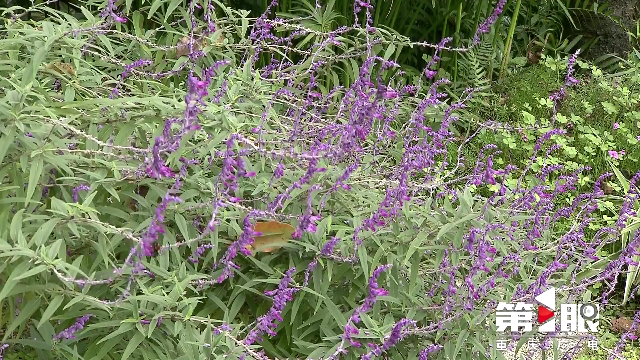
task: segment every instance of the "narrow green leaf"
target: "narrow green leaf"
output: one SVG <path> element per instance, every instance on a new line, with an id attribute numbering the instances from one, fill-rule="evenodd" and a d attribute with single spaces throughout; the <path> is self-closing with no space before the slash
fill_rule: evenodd
<path id="1" fill-rule="evenodd" d="M 34 193 L 40 179 L 42 175 L 43 165 L 43 159 L 39 156 L 32 164 L 30 170 L 29 181 L 25 201 L 25 206 L 27 205 Z"/>
<path id="2" fill-rule="evenodd" d="M 151 19 L 153 15 L 162 4 L 164 2 L 161 0 L 152 0 L 152 3 L 148 14 L 147 19 Z"/>
<path id="3" fill-rule="evenodd" d="M 43 46 L 39 47 L 36 51 L 32 59 L 30 66 L 28 67 L 28 71 L 24 71 L 21 86 L 26 87 L 30 83 L 31 83 L 35 80 L 37 72 L 42 62 L 45 58 L 49 50 L 49 44 L 48 42 Z"/>
<path id="4" fill-rule="evenodd" d="M 47 266 L 45 265 L 39 265 L 34 268 L 18 276 L 14 279 L 15 281 L 30 277 L 31 276 L 35 275 L 47 269 Z"/>
<path id="5" fill-rule="evenodd" d="M 144 339 L 144 335 L 138 331 L 129 342 L 123 354 L 121 359 L 124 360 L 128 359 L 131 354 L 137 349 L 140 344 Z"/>
<path id="6" fill-rule="evenodd" d="M 95 356 L 88 358 L 90 357 L 85 356 L 85 359 L 90 360 L 100 360 L 105 357 L 110 350 L 116 345 L 123 342 L 123 339 L 120 337 L 115 337 L 110 340 L 103 345 L 104 346 L 99 347 L 99 351 Z"/>
<path id="7" fill-rule="evenodd" d="M 479 213 L 474 212 L 456 221 L 449 223 L 445 224 L 438 233 L 437 237 L 435 238 L 439 239 L 446 233 L 452 229 L 456 226 L 461 224 L 465 222 L 478 217 Z"/>
<path id="8" fill-rule="evenodd" d="M 394 44 L 390 44 L 385 52 L 383 59 L 388 60 L 395 52 L 396 48 Z"/>
<path id="9" fill-rule="evenodd" d="M 173 12 L 183 1 L 184 0 L 172 0 L 167 9 L 165 16 L 164 20 L 166 23 L 170 16 Z"/>
<path id="10" fill-rule="evenodd" d="M 618 180 L 623 187 L 625 194 L 628 193 L 630 187 L 630 183 L 628 179 L 619 171 L 617 167 L 613 165 L 609 160 L 608 162 L 609 164 L 616 176 Z"/>
<path id="11" fill-rule="evenodd" d="M 13 271 L 0 291 L 0 301 L 4 299 L 9 293 L 19 282 L 14 279 L 25 271 L 29 266 L 29 261 L 24 261 L 17 266 Z M 7 332 L 8 335 L 11 332 Z"/>
<path id="12" fill-rule="evenodd" d="M 342 313 L 339 309 L 329 298 L 324 298 L 324 302 L 329 312 L 340 326 L 343 327 L 346 325 L 347 321 L 343 314 Z"/>
<path id="13" fill-rule="evenodd" d="M 229 311 L 228 316 L 227 323 L 228 323 L 232 322 L 244 303 L 245 303 L 246 296 L 242 293 L 235 298 L 235 299 Z"/>
<path id="14" fill-rule="evenodd" d="M 357 251 L 359 260 L 366 278 L 367 277 L 370 276 L 368 269 L 369 268 L 368 263 L 369 257 L 366 250 L 365 246 L 359 246 Z"/>
<path id="15" fill-rule="evenodd" d="M 58 223 L 60 219 L 56 218 L 52 218 L 40 227 L 36 233 L 32 236 L 31 242 L 34 242 L 38 246 L 42 245 L 49 237 L 52 231 Z"/>
<path id="16" fill-rule="evenodd" d="M 2 137 L 0 141 L 0 163 L 2 163 L 5 156 L 10 145 L 14 143 L 16 128 L 15 126 L 9 126 L 9 132 L 3 136 Z"/>
<path id="17" fill-rule="evenodd" d="M 419 248 L 427 237 L 427 232 L 424 230 L 417 234 L 417 235 L 415 239 L 410 243 L 409 248 L 406 254 L 405 255 L 404 264 L 407 264 L 409 260 L 417 249 Z"/>
<path id="18" fill-rule="evenodd" d="M 135 328 L 135 325 L 131 323 L 122 323 L 122 325 L 115 331 L 106 336 L 97 342 L 97 344 L 99 344 L 109 340 L 110 339 L 121 334 L 123 334 Z"/>
<path id="19" fill-rule="evenodd" d="M 177 213 L 176 212 L 175 219 L 176 223 L 185 241 L 189 240 L 189 235 L 188 230 L 187 223 L 185 219 L 181 214 Z"/>
<path id="20" fill-rule="evenodd" d="M 48 321 L 51 316 L 52 316 L 62 303 L 64 299 L 64 295 L 58 295 L 52 300 L 47 308 L 44 312 L 37 326 L 37 329 L 40 329 L 41 326 Z"/>
<path id="21" fill-rule="evenodd" d="M 457 356 L 460 351 L 462 346 L 465 342 L 469 334 L 469 333 L 468 329 L 463 329 L 458 335 L 456 344 L 452 359 L 453 358 L 458 358 Z"/>
<path id="22" fill-rule="evenodd" d="M 10 323 L 10 326 L 6 329 L 5 338 L 4 340 L 17 328 L 30 318 L 33 313 L 39 308 L 41 300 L 39 296 L 33 300 L 27 303 L 25 307 L 21 309 L 20 313 L 17 318 L 13 319 Z"/>
<path id="23" fill-rule="evenodd" d="M 10 236 L 12 240 L 16 243 L 20 244 L 20 239 L 22 236 L 22 220 L 25 209 L 21 209 L 16 212 L 16 213 L 12 219 L 10 229 Z"/>

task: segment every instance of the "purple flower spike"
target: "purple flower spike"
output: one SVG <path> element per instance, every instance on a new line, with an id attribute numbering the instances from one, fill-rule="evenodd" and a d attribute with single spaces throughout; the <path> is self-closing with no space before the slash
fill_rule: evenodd
<path id="1" fill-rule="evenodd" d="M 324 246 L 321 251 L 321 255 L 328 256 L 332 255 L 334 247 L 340 240 L 340 238 L 336 237 L 332 237 Z"/>
<path id="2" fill-rule="evenodd" d="M 3 358 L 3 354 L 5 350 L 9 347 L 9 344 L 3 344 L 1 345 L 0 346 L 0 360 L 4 359 Z"/>
<path id="3" fill-rule="evenodd" d="M 380 266 L 374 270 L 372 275 L 369 280 L 369 294 L 362 305 L 355 309 L 344 328 L 341 345 L 338 348 L 332 355 L 327 358 L 327 360 L 336 360 L 339 354 L 347 352 L 344 347 L 347 340 L 351 346 L 360 347 L 360 344 L 352 339 L 352 335 L 355 335 L 359 333 L 359 329 L 352 324 L 360 323 L 360 314 L 368 311 L 372 308 L 376 301 L 378 296 L 383 296 L 388 295 L 388 291 L 379 287 L 377 280 L 381 273 L 389 269 L 392 265 L 389 264 Z"/>
<path id="4" fill-rule="evenodd" d="M 386 339 L 382 345 L 372 345 L 373 349 L 369 352 L 361 357 L 362 360 L 368 360 L 372 359 L 376 356 L 380 356 L 384 352 L 388 350 L 394 346 L 405 337 L 408 335 L 408 331 L 403 331 L 405 327 L 410 326 L 415 328 L 416 321 L 404 318 L 395 324 L 390 335 Z"/>
<path id="5" fill-rule="evenodd" d="M 148 256 L 154 256 L 155 252 L 153 244 L 157 241 L 160 234 L 165 232 L 163 225 L 165 213 L 169 203 L 174 202 L 178 203 L 182 201 L 180 198 L 167 194 L 163 199 L 156 209 L 155 215 L 150 226 L 142 239 L 143 255 Z"/>
<path id="6" fill-rule="evenodd" d="M 77 203 L 79 199 L 79 192 L 84 190 L 85 191 L 89 191 L 90 189 L 90 187 L 89 186 L 85 184 L 81 184 L 73 189 L 73 201 Z"/>
<path id="7" fill-rule="evenodd" d="M 271 336 L 275 336 L 276 334 L 277 322 L 283 321 L 282 312 L 287 303 L 293 299 L 293 294 L 299 289 L 293 288 L 289 288 L 289 284 L 293 281 L 292 276 L 296 269 L 293 267 L 286 272 L 277 289 L 271 291 L 265 292 L 266 295 L 273 297 L 273 304 L 268 312 L 257 320 L 257 324 L 249 333 L 243 341 L 244 344 L 249 345 L 253 344 L 257 340 L 261 340 L 260 336 L 265 332 Z"/>
<path id="8" fill-rule="evenodd" d="M 436 344 L 432 344 L 427 347 L 427 348 L 420 352 L 419 356 L 419 360 L 428 360 L 429 355 L 437 352 L 443 348 L 443 346 Z"/>
<path id="9" fill-rule="evenodd" d="M 109 18 L 109 20 L 113 20 L 120 23 L 126 23 L 127 19 L 118 15 L 116 12 L 117 11 L 117 7 L 115 4 L 116 0 L 108 0 L 107 7 L 101 12 L 100 17 L 103 18 Z"/>
<path id="10" fill-rule="evenodd" d="M 199 261 L 199 259 L 205 251 L 209 248 L 213 248 L 214 245 L 210 244 L 205 244 L 197 247 L 195 251 L 193 253 L 189 258 L 189 259 L 192 263 L 197 264 Z"/>
<path id="11" fill-rule="evenodd" d="M 83 329 L 85 324 L 93 315 L 87 314 L 77 319 L 74 325 L 64 330 L 58 334 L 53 336 L 53 341 L 59 341 L 63 339 L 75 339 L 75 333 Z"/>

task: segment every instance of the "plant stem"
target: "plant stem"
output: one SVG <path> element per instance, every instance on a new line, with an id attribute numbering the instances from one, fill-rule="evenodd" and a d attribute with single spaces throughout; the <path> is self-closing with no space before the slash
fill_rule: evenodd
<path id="1" fill-rule="evenodd" d="M 510 53 L 513 40 L 513 36 L 514 34 L 519 12 L 520 7 L 521 3 L 521 0 L 517 0 L 516 4 L 512 18 L 508 34 L 505 45 L 499 79 L 500 81 L 504 77 L 510 58 Z"/>
<path id="2" fill-rule="evenodd" d="M 460 37 L 460 30 L 462 18 L 463 3 L 462 0 L 459 4 L 457 17 L 456 22 L 456 29 L 454 37 L 455 48 L 459 47 Z M 454 84 L 457 80 L 458 66 L 458 54 L 456 51 L 454 54 L 454 74 L 453 78 Z"/>

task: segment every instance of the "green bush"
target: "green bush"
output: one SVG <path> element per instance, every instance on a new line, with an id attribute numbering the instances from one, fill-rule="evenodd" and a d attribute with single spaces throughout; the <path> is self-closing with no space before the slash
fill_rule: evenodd
<path id="1" fill-rule="evenodd" d="M 584 285 L 583 300 L 596 298 L 591 288 L 606 278 L 623 278 L 640 244 L 637 235 L 606 257 L 601 248 L 617 240 L 628 222 L 636 221 L 633 182 L 623 198 L 632 205 L 615 207 L 621 227 L 591 239 L 569 225 L 599 220 L 591 211 L 608 199 L 596 187 L 566 190 L 565 197 L 581 199 L 570 209 L 551 188 L 534 185 L 534 178 L 547 185 L 542 165 L 519 192 L 504 187 L 519 173 L 490 159 L 495 148 L 480 134 L 481 147 L 470 150 L 448 131 L 465 115 L 463 105 L 472 91 L 459 94 L 461 101 L 449 99 L 439 88 L 444 79 L 402 79 L 392 58 L 403 43 L 385 30 L 354 27 L 330 34 L 302 28 L 297 21 L 258 20 L 214 2 L 224 17 L 182 23 L 191 15 L 177 3 L 154 10 L 163 27 L 145 31 L 141 12 L 134 12 L 126 22 L 112 1 L 100 18 L 85 11 L 85 21 L 48 9 L 51 19 L 34 23 L 16 18 L 5 21 L 0 46 L 1 123 L 0 148 L 0 332 L 2 351 L 34 351 L 39 359 L 131 359 L 342 358 L 440 359 L 503 358 L 493 345 L 499 335 L 489 314 L 499 301 L 525 301 L 550 285 L 562 290 L 559 301 L 573 300 L 572 287 Z M 451 146 L 483 153 L 472 166 L 460 167 Z M 545 126 L 534 131 L 546 134 L 549 141 L 539 141 L 538 156 L 555 143 L 570 141 Z M 315 51 L 306 53 L 281 40 L 286 35 L 313 42 Z M 338 86 L 345 62 L 350 67 L 348 88 Z M 267 68 L 256 65 L 261 55 L 273 61 Z M 580 180 L 568 168 L 567 182 Z"/>

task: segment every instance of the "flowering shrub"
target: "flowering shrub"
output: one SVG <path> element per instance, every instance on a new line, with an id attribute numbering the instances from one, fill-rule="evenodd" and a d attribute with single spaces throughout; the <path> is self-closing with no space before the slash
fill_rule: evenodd
<path id="1" fill-rule="evenodd" d="M 605 306 L 621 276 L 637 262 L 640 235 L 634 236 L 611 258 L 598 258 L 597 249 L 616 241 L 636 215 L 639 173 L 631 179 L 615 224 L 589 236 L 584 234 L 603 195 L 602 182 L 612 174 L 603 174 L 589 191 L 579 192 L 576 185 L 583 168 L 566 171 L 562 165 L 544 163 L 534 170 L 535 157 L 562 149 L 554 140 L 566 134 L 561 128 L 547 129 L 533 146 L 530 164 L 520 167 L 493 162 L 500 150 L 493 144 L 483 146 L 473 169 L 465 168 L 461 155 L 470 142 L 458 140 L 451 131 L 475 90 L 469 88 L 455 101 L 444 92 L 449 80 L 434 78 L 438 55 L 415 83 L 405 78 L 390 58 L 403 41 L 371 25 L 372 3 L 356 1 L 357 25 L 323 34 L 266 13 L 255 21 L 216 2 L 192 2 L 177 15 L 169 5 L 164 16 L 177 22 L 143 34 L 139 12 L 129 17 L 110 1 L 99 18 L 87 13 L 84 21 L 49 10 L 51 17 L 35 26 L 16 17 L 5 22 L 7 36 L 1 43 L 3 100 L 0 104 L 7 120 L 0 124 L 0 193 L 0 251 L 2 352 L 32 347 L 41 358 L 127 359 L 284 358 L 334 359 L 343 358 L 500 358 L 490 314 L 499 301 L 529 301 L 549 286 L 557 286 L 563 298 L 589 297 L 589 287 L 607 280 L 606 290 L 598 300 Z M 296 227 L 289 240 L 276 251 L 263 253 L 250 251 L 257 236 L 256 222 L 274 220 Z M 410 44 L 463 53 L 479 42 L 506 1 L 499 0 L 496 10 L 464 48 L 451 49 L 447 38 L 438 44 Z M 354 65 L 351 87 L 328 86 L 343 59 Z M 171 60 L 175 32 L 189 35 L 189 54 Z M 573 56 L 564 83 L 550 98 L 556 106 L 574 84 Z M 507 186 L 505 178 L 531 174 L 539 181 Z M 300 51 L 295 45 L 311 34 L 320 39 L 310 51 Z M 488 197 L 473 194 L 470 189 L 498 185 L 500 190 Z M 207 40 L 202 48 L 194 46 L 196 27 Z M 572 204 L 558 204 L 555 198 L 573 192 Z M 266 69 L 255 66 L 260 55 L 271 60 Z"/>
<path id="2" fill-rule="evenodd" d="M 555 126 L 567 130 L 567 135 L 553 139 L 563 147 L 549 156 L 538 156 L 531 168 L 537 171 L 547 163 L 556 165 L 561 164 L 573 172 L 588 163 L 592 169 L 580 175 L 577 188 L 581 191 L 588 190 L 603 172 L 614 171 L 617 175 L 604 183 L 603 189 L 608 197 L 600 204 L 597 213 L 602 219 L 588 226 L 593 233 L 603 226 L 610 226 L 615 223 L 618 211 L 613 204 L 620 204 L 617 195 L 627 192 L 625 184 L 639 170 L 640 150 L 638 146 L 640 135 L 640 125 L 637 108 L 638 77 L 614 78 L 606 76 L 596 67 L 578 60 L 577 67 L 582 71 L 578 76 L 582 81 L 568 91 L 569 97 L 559 105 Z M 566 69 L 566 64 L 561 60 L 544 56 L 538 68 L 532 68 L 496 87 L 505 98 L 495 100 L 496 104 L 501 101 L 505 104 L 484 109 L 486 116 L 507 121 L 508 127 L 499 131 L 483 130 L 475 140 L 481 147 L 483 143 L 496 143 L 502 152 L 495 160 L 499 165 L 510 164 L 522 166 L 529 162 L 529 155 L 534 148 L 538 138 L 552 127 L 553 102 L 544 94 L 546 90 L 560 85 L 556 81 Z M 559 200 L 569 203 L 574 199 L 571 193 Z M 516 186 L 517 178 L 511 178 L 506 180 L 509 186 Z M 529 91 L 532 84 L 544 84 L 533 92 Z M 489 190 L 496 193 L 499 189 L 499 185 L 493 185 Z M 528 179 L 536 181 L 533 176 Z"/>
<path id="3" fill-rule="evenodd" d="M 640 114 L 637 110 L 639 77 L 635 76 L 620 78 L 607 77 L 600 69 L 592 65 L 578 61 L 578 66 L 583 72 L 577 76 L 584 80 L 570 90 L 570 97 L 559 107 L 556 126 L 566 129 L 570 136 L 562 142 L 563 152 L 554 156 L 552 160 L 563 162 L 573 170 L 586 163 L 592 164 L 594 173 L 584 183 L 593 184 L 598 174 L 611 169 L 609 162 L 624 171 L 628 179 L 640 169 L 638 147 L 640 132 Z M 560 59 L 555 59 L 544 56 L 539 69 L 534 69 L 505 84 L 505 96 L 509 97 L 504 103 L 505 107 L 494 107 L 493 116 L 500 119 L 505 119 L 511 117 L 513 125 L 518 131 L 497 134 L 501 138 L 484 140 L 498 140 L 501 145 L 519 154 L 521 149 L 526 162 L 527 155 L 533 148 L 537 134 L 529 129 L 540 123 L 551 126 L 552 102 L 539 90 L 533 95 L 528 89 L 532 84 L 543 83 L 547 86 L 551 85 L 566 67 Z M 510 161 L 518 161 L 515 156 L 511 156 Z M 538 159 L 538 168 L 544 159 Z"/>

